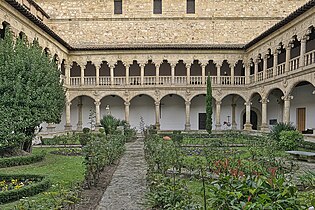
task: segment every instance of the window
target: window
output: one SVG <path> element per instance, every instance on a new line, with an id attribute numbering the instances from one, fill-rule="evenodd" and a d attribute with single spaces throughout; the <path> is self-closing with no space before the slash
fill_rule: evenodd
<path id="1" fill-rule="evenodd" d="M 153 9 L 153 13 L 156 14 L 162 14 L 162 0 L 154 0 Z"/>
<path id="2" fill-rule="evenodd" d="M 195 0 L 187 0 L 187 14 L 195 14 Z"/>
<path id="3" fill-rule="evenodd" d="M 114 14 L 122 14 L 122 0 L 114 0 Z"/>

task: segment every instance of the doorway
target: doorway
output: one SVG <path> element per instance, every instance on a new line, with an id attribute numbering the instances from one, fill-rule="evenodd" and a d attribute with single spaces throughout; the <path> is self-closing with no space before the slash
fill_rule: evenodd
<path id="1" fill-rule="evenodd" d="M 199 128 L 197 129 L 201 130 L 205 130 L 206 128 L 206 113 L 199 113 Z"/>
<path id="2" fill-rule="evenodd" d="M 298 131 L 303 132 L 301 131 L 305 131 L 305 127 L 306 115 L 306 108 L 297 108 L 297 127 Z"/>

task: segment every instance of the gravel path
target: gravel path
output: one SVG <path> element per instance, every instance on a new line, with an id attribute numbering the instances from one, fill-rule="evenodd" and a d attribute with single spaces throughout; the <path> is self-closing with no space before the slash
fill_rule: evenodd
<path id="1" fill-rule="evenodd" d="M 141 205 L 144 200 L 144 195 L 146 188 L 146 166 L 145 164 L 143 147 L 144 145 L 143 138 L 139 138 L 134 142 L 130 143 L 126 143 L 126 151 L 124 155 L 121 159 L 119 164 L 108 187 L 105 192 L 96 210 L 140 210 L 145 208 Z"/>

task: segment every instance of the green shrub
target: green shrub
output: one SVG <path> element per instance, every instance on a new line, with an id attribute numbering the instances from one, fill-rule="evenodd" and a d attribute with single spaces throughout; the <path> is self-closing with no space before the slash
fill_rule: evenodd
<path id="1" fill-rule="evenodd" d="M 174 129 L 173 134 L 181 134 L 181 131 L 179 130 L 175 130 Z"/>
<path id="2" fill-rule="evenodd" d="M 27 197 L 35 195 L 48 189 L 50 185 L 50 184 L 49 180 L 42 176 L 36 175 L 20 175 L 22 174 L 14 175 L 4 175 L 0 174 L 0 180 L 7 180 L 16 179 L 23 180 L 33 178 L 37 179 L 38 181 L 33 184 L 17 189 L 6 191 L 1 191 L 0 194 L 0 204 L 2 204 L 18 200 L 24 197 Z"/>
<path id="3" fill-rule="evenodd" d="M 103 134 L 104 132 L 105 134 L 105 132 L 104 128 L 99 128 L 99 132 Z"/>
<path id="4" fill-rule="evenodd" d="M 273 140 L 280 141 L 280 134 L 283 130 L 284 131 L 296 130 L 296 129 L 293 125 L 292 123 L 284 123 L 280 122 L 271 129 L 270 136 Z"/>
<path id="5" fill-rule="evenodd" d="M 42 154 L 33 154 L 26 156 L 21 156 L 6 158 L 0 158 L 0 168 L 11 167 L 13 166 L 26 165 L 41 161 L 44 159 L 45 155 L 45 153 L 40 153 Z"/>
<path id="6" fill-rule="evenodd" d="M 303 136 L 300 132 L 295 130 L 290 130 L 292 131 L 282 131 L 280 132 L 279 141 L 280 139 L 279 144 L 280 148 L 287 150 L 293 150 L 297 148 L 303 140 L 304 137 Z"/>
<path id="7" fill-rule="evenodd" d="M 124 125 L 124 121 L 120 121 L 120 120 L 116 118 L 111 115 L 105 115 L 101 121 L 101 124 L 104 129 L 106 134 L 108 135 L 109 134 L 113 134 L 114 132 L 120 124 Z"/>
<path id="8" fill-rule="evenodd" d="M 90 128 L 85 128 L 87 127 L 83 128 L 83 130 L 82 130 L 84 134 L 90 133 Z"/>

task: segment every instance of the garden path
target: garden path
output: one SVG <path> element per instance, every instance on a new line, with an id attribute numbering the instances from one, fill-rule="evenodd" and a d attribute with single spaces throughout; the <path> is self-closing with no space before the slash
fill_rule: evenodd
<path id="1" fill-rule="evenodd" d="M 146 165 L 144 157 L 144 151 L 143 149 L 144 145 L 143 138 L 139 138 L 134 142 L 126 143 L 126 150 L 113 176 L 111 181 L 102 198 L 96 210 L 140 210 L 145 208 L 142 205 L 146 188 Z"/>

